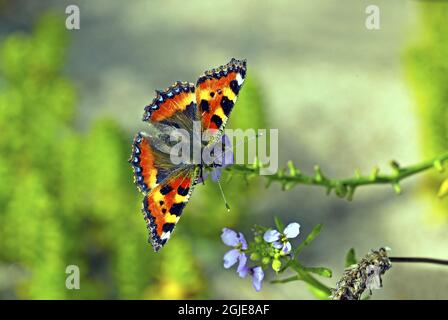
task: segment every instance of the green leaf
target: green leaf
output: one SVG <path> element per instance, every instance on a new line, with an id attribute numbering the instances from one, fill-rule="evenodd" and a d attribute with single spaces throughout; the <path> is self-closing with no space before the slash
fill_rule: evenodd
<path id="1" fill-rule="evenodd" d="M 331 292 L 330 288 L 318 280 L 316 279 L 306 271 L 305 271 L 304 267 L 300 265 L 300 263 L 295 260 L 294 259 L 291 263 L 291 267 L 296 273 L 297 271 L 297 276 L 302 280 L 311 286 L 323 292 L 325 292 L 326 297 L 330 296 Z"/>
<path id="2" fill-rule="evenodd" d="M 279 217 L 275 216 L 277 217 L 274 218 L 276 227 L 279 232 L 283 232 L 284 228 L 284 224 Z"/>
<path id="3" fill-rule="evenodd" d="M 327 292 L 325 289 L 325 291 L 311 285 L 308 285 L 308 287 L 311 293 L 317 298 L 321 300 L 328 300 L 329 298 L 328 290 Z"/>
<path id="4" fill-rule="evenodd" d="M 320 232 L 322 228 L 322 224 L 317 224 L 313 229 L 308 235 L 304 241 L 298 246 L 294 253 L 295 253 L 295 256 L 299 255 L 299 253 L 315 239 Z"/>
<path id="5" fill-rule="evenodd" d="M 357 261 L 354 248 L 352 248 L 347 252 L 345 260 L 345 266 L 346 268 L 352 265 L 357 263 Z"/>
<path id="6" fill-rule="evenodd" d="M 319 299 L 321 299 L 325 300 L 329 298 L 330 292 L 327 287 L 321 286 L 316 286 L 316 284 L 309 281 L 305 280 L 299 275 L 295 275 L 284 279 L 274 280 L 273 280 L 269 283 L 276 284 L 283 284 L 296 281 L 303 281 L 307 283 L 308 284 L 308 288 L 312 293 L 315 296 Z"/>
<path id="7" fill-rule="evenodd" d="M 284 279 L 272 280 L 271 283 L 274 284 L 281 284 L 290 282 L 294 281 L 298 281 L 302 280 L 300 276 L 299 275 L 295 275 Z"/>
<path id="8" fill-rule="evenodd" d="M 304 267 L 303 269 L 308 272 L 312 273 L 317 274 L 323 277 L 330 278 L 332 277 L 332 270 L 328 268 L 324 267 Z"/>

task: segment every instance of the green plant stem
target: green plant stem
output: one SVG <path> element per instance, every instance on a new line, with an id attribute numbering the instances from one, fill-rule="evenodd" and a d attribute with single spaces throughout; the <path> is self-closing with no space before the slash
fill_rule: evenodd
<path id="1" fill-rule="evenodd" d="M 321 170 L 317 165 L 315 168 L 315 175 L 313 176 L 303 174 L 298 170 L 293 167 L 292 163 L 289 163 L 289 173 L 284 170 L 279 170 L 275 175 L 264 175 L 263 177 L 268 180 L 268 184 L 274 181 L 282 184 L 283 188 L 287 190 L 299 184 L 306 185 L 311 185 L 325 187 L 329 194 L 333 189 L 339 197 L 345 198 L 351 200 L 356 189 L 361 186 L 371 185 L 390 184 L 398 194 L 401 192 L 400 182 L 409 177 L 434 168 L 441 171 L 443 170 L 443 166 L 448 160 L 448 152 L 433 159 L 409 166 L 404 167 L 400 167 L 395 161 L 391 162 L 393 172 L 389 174 L 380 174 L 378 168 L 374 169 L 370 175 L 362 175 L 358 172 L 354 177 L 342 179 L 334 179 L 324 176 Z M 230 170 L 242 173 L 249 176 L 255 175 L 259 175 L 260 165 L 234 165 L 227 168 Z"/>
<path id="2" fill-rule="evenodd" d="M 307 283 L 313 287 L 323 292 L 329 296 L 330 296 L 331 292 L 330 288 L 315 278 L 306 271 L 303 266 L 299 265 L 301 264 L 295 260 L 291 260 L 289 265 L 297 274 L 298 275 L 292 277 L 281 280 L 273 280 L 272 283 L 284 283 L 292 281 L 299 280 L 303 281 Z"/>

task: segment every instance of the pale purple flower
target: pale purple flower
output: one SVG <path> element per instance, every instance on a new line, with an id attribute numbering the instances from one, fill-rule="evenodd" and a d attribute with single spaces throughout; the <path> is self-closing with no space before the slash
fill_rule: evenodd
<path id="1" fill-rule="evenodd" d="M 240 275 L 243 278 L 247 276 L 248 274 L 252 276 L 252 284 L 254 288 L 256 291 L 260 291 L 262 287 L 262 283 L 264 278 L 264 273 L 262 267 L 258 267 L 260 266 L 250 268 L 246 266 L 246 267 L 241 270 Z"/>
<path id="2" fill-rule="evenodd" d="M 284 254 L 289 254 L 291 250 L 291 245 L 288 239 L 296 238 L 300 232 L 300 225 L 295 222 L 287 225 L 282 233 L 277 230 L 272 229 L 265 232 L 263 238 L 266 242 L 271 243 L 277 249 L 281 249 Z"/>
<path id="3" fill-rule="evenodd" d="M 262 282 L 264 278 L 264 273 L 261 267 L 257 267 L 253 268 L 251 273 L 252 277 L 252 284 L 256 291 L 260 291 L 262 287 Z"/>
<path id="4" fill-rule="evenodd" d="M 241 277 L 245 277 L 246 273 L 245 269 L 247 261 L 247 257 L 244 251 L 247 250 L 248 246 L 243 234 L 241 232 L 239 233 L 227 228 L 224 228 L 221 237 L 222 241 L 227 245 L 234 248 L 230 250 L 223 256 L 224 264 L 224 268 L 229 269 L 238 262 L 237 272 Z"/>

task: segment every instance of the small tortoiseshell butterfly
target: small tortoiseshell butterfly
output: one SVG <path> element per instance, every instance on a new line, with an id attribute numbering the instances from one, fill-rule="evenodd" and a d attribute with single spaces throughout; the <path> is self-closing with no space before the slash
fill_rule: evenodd
<path id="1" fill-rule="evenodd" d="M 201 124 L 201 131 L 210 130 L 214 133 L 209 136 L 208 141 L 202 142 L 202 149 L 207 147 L 219 140 L 246 76 L 246 61 L 233 59 L 227 64 L 205 72 L 197 81 L 196 85 L 185 82 L 177 82 L 164 91 L 156 91 L 156 95 L 152 102 L 144 109 L 143 121 L 149 122 L 149 133 L 140 132 L 134 137 L 132 155 L 129 161 L 133 165 L 135 183 L 144 196 L 142 211 L 150 233 L 149 240 L 156 252 L 162 248 L 169 239 L 195 186 L 202 175 L 203 163 L 198 164 L 190 163 L 173 164 L 170 158 L 169 150 L 172 146 L 166 135 L 167 129 L 183 129 L 193 133 L 193 123 L 198 120 Z"/>

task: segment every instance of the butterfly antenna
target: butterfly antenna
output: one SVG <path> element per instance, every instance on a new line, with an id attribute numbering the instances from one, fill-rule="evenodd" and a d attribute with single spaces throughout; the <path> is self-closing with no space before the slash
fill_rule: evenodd
<path id="1" fill-rule="evenodd" d="M 230 207 L 228 203 L 224 194 L 222 186 L 220 182 L 220 179 L 218 179 L 217 182 L 223 199 L 224 200 L 227 211 L 228 212 L 230 212 Z"/>
<path id="2" fill-rule="evenodd" d="M 227 211 L 230 212 L 230 207 L 227 201 L 219 178 L 218 178 L 217 182 L 223 199 L 224 200 Z M 249 138 L 248 140 L 256 139 L 257 138 L 263 135 L 262 133 L 259 133 L 254 136 Z M 226 147 L 224 151 L 230 150 L 233 148 L 231 147 Z M 243 141 L 241 141 L 234 146 L 236 146 L 241 145 L 239 144 L 244 143 L 244 139 Z M 221 152 L 220 155 L 219 155 L 213 159 L 213 161 L 222 155 L 223 152 Z"/>

